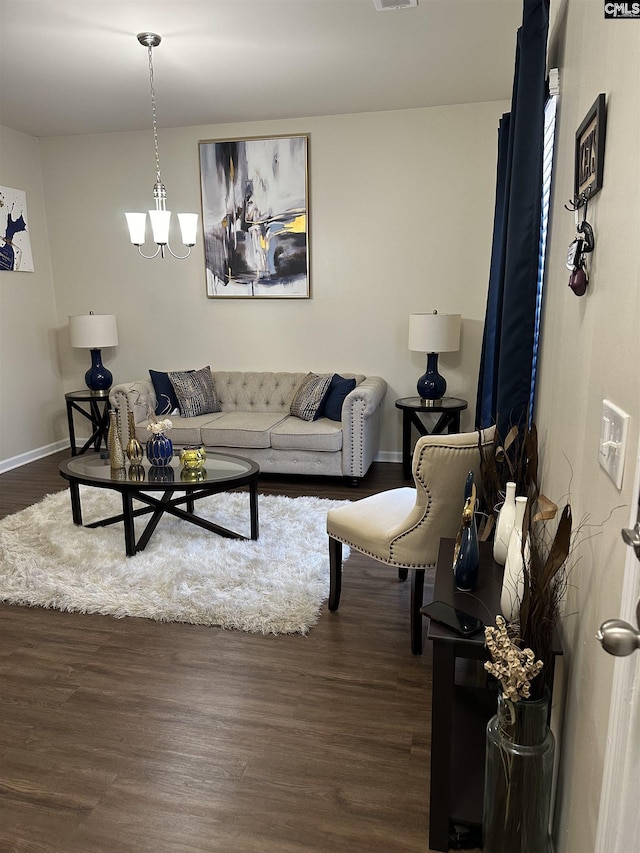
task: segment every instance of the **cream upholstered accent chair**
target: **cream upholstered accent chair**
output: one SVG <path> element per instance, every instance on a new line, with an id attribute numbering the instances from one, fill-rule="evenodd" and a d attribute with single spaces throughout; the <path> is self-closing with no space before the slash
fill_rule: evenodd
<path id="1" fill-rule="evenodd" d="M 422 620 L 420 612 L 424 588 L 425 569 L 436 566 L 440 538 L 455 538 L 459 529 L 464 501 L 464 488 L 469 471 L 474 471 L 475 483 L 479 482 L 481 453 L 480 444 L 486 454 L 492 453 L 495 427 L 484 430 L 461 434 L 425 436 L 419 439 L 413 452 L 412 469 L 415 488 L 405 487 L 382 492 L 329 511 L 327 517 L 330 558 L 330 584 L 329 611 L 337 611 L 340 601 L 342 581 L 342 543 L 397 570 L 401 579 L 407 579 L 408 570 L 412 570 L 411 605 L 411 647 L 414 654 L 422 654 Z"/>

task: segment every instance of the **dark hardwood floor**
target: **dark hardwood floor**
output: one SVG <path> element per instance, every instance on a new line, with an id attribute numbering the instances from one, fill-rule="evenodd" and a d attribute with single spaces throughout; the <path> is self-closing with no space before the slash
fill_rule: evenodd
<path id="1" fill-rule="evenodd" d="M 308 636 L 264 636 L 215 628 L 0 605 L 0 850 L 21 853 L 319 853 L 338 850 L 350 853 L 428 853 L 428 816 L 430 713 L 430 647 L 422 657 L 411 656 L 409 629 L 409 583 L 399 583 L 395 573 L 361 555 L 353 554 L 346 565 L 340 610 L 333 615 L 326 610 Z M 260 492 L 351 499 L 403 484 L 400 464 L 376 464 L 358 490 L 334 479 L 263 477 Z M 0 518 L 67 486 L 57 472 L 61 453 L 0 475 Z"/>

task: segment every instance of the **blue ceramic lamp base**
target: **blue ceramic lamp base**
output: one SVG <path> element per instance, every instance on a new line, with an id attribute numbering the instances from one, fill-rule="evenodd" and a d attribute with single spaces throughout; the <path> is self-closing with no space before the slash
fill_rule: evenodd
<path id="1" fill-rule="evenodd" d="M 428 353 L 427 358 L 427 369 L 424 375 L 420 377 L 417 383 L 417 388 L 419 396 L 426 400 L 438 400 L 444 397 L 447 385 L 443 376 L 438 373 L 438 353 Z"/>
<path id="2" fill-rule="evenodd" d="M 101 349 L 91 349 L 92 367 L 85 373 L 85 381 L 89 389 L 96 394 L 106 394 L 109 390 L 112 384 L 113 378 L 112 373 L 102 364 L 101 357 Z"/>

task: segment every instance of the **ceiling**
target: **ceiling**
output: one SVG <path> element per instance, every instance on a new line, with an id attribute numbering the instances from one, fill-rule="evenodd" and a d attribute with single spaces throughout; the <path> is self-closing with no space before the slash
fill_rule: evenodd
<path id="1" fill-rule="evenodd" d="M 146 129 L 151 124 L 147 49 L 137 42 L 136 33 L 150 30 L 162 35 L 162 42 L 153 52 L 158 127 L 174 127 L 401 109 L 510 99 L 517 29 L 522 19 L 522 0 L 418 0 L 418 7 L 377 12 L 373 0 L 0 0 L 0 124 L 38 137 Z"/>

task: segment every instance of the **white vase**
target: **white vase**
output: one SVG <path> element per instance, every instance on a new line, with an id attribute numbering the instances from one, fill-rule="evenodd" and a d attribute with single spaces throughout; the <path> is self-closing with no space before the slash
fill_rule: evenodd
<path id="1" fill-rule="evenodd" d="M 506 482 L 506 494 L 504 502 L 498 514 L 494 536 L 493 553 L 494 561 L 500 565 L 505 565 L 509 543 L 514 524 L 516 509 L 515 497 L 516 487 L 515 482 Z"/>
<path id="2" fill-rule="evenodd" d="M 516 508 L 513 528 L 509 542 L 504 570 L 500 604 L 502 614 L 507 621 L 512 621 L 518 618 L 524 590 L 524 560 L 528 565 L 530 558 L 530 543 L 528 535 L 525 545 L 523 558 L 522 534 L 523 524 L 527 500 L 526 496 L 517 496 L 515 500 Z"/>

